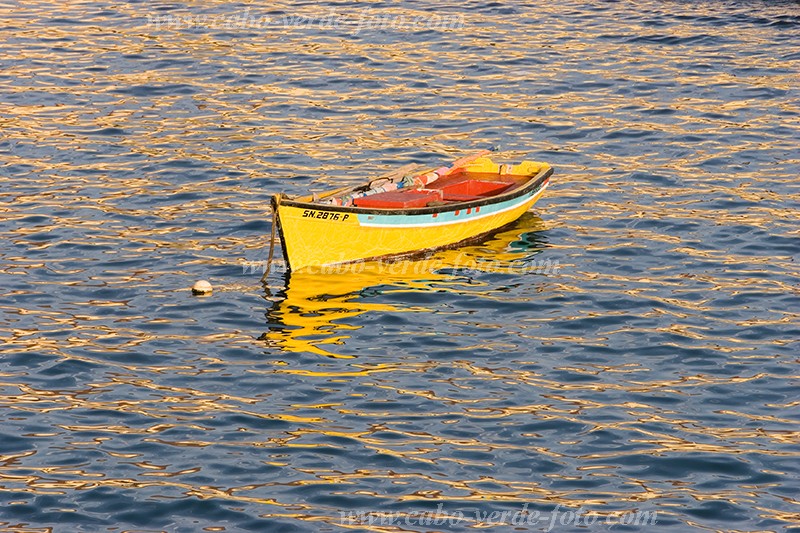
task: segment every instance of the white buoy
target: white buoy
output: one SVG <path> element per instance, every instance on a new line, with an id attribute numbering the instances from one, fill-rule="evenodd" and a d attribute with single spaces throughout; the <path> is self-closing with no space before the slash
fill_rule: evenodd
<path id="1" fill-rule="evenodd" d="M 193 285 L 192 290 L 193 294 L 198 295 L 205 295 L 209 294 L 213 291 L 213 287 L 208 281 L 204 280 L 199 280 Z"/>

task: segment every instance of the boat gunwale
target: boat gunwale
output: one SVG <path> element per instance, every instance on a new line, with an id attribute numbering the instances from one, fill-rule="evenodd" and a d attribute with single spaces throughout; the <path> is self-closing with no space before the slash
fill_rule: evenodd
<path id="1" fill-rule="evenodd" d="M 278 209 L 283 206 L 322 211 L 372 215 L 395 215 L 402 216 L 440 213 L 494 204 L 520 197 L 536 189 L 545 183 L 553 173 L 553 167 L 549 166 L 531 177 L 526 184 L 511 190 L 497 195 L 479 199 L 452 203 L 429 207 L 400 209 L 386 208 L 367 208 L 352 206 L 339 206 L 322 204 L 311 202 L 294 201 L 280 192 L 280 203 Z"/>

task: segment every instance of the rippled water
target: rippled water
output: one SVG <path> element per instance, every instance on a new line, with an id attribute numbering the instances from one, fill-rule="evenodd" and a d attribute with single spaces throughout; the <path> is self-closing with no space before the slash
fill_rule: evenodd
<path id="1" fill-rule="evenodd" d="M 0 4 L 0 282 L 0 529 L 18 531 L 338 531 L 363 527 L 343 521 L 341 512 L 464 513 L 465 520 L 450 525 L 394 524 L 411 531 L 520 527 L 476 519 L 476 512 L 537 510 L 544 516 L 570 509 L 603 518 L 655 510 L 658 530 L 781 531 L 800 525 L 798 349 L 800 334 L 800 158 L 800 5 L 792 1 L 616 2 L 559 4 L 384 2 L 315 4 L 34 2 Z M 508 160 L 543 159 L 555 166 L 554 184 L 532 213 L 484 244 L 438 254 L 427 264 L 374 265 L 354 275 L 270 275 L 266 290 L 243 264 L 265 259 L 270 223 L 267 198 L 280 190 L 294 195 L 341 185 L 411 162 L 433 165 L 496 143 Z M 187 288 L 203 277 L 218 287 L 212 297 L 193 298 Z M 634 524 L 609 526 L 600 520 L 588 530 L 638 530 Z M 463 27 L 427 29 L 448 14 Z M 377 15 L 409 22 L 381 28 Z M 186 24 L 162 24 L 168 15 L 186 17 Z M 266 22 L 227 24 L 233 15 Z M 580 528 L 556 523 L 558 532 Z"/>

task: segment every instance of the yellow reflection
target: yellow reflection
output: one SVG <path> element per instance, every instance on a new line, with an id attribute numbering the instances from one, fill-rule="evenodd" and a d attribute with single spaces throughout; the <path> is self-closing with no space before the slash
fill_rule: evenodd
<path id="1" fill-rule="evenodd" d="M 278 293 L 278 300 L 267 313 L 269 329 L 260 338 L 283 350 L 295 353 L 310 353 L 333 358 L 354 358 L 353 354 L 341 353 L 335 347 L 344 346 L 350 337 L 349 332 L 362 327 L 348 323 L 348 319 L 370 312 L 430 312 L 426 308 L 408 305 L 401 306 L 380 301 L 371 296 L 400 292 L 431 291 L 462 293 L 468 289 L 472 295 L 484 284 L 472 280 L 466 288 L 462 273 L 466 271 L 517 275 L 521 273 L 546 274 L 554 269 L 552 262 L 533 260 L 545 246 L 544 221 L 531 213 L 527 213 L 508 228 L 478 244 L 437 251 L 424 258 L 387 263 L 371 262 L 340 266 L 333 272 L 304 272 L 287 274 L 285 288 Z"/>

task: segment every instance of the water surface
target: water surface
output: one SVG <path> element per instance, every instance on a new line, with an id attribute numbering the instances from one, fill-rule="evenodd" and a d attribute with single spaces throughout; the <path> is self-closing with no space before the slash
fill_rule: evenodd
<path id="1" fill-rule="evenodd" d="M 512 530 L 514 524 L 480 523 L 480 513 L 526 509 L 546 515 L 577 509 L 601 519 L 587 530 L 638 530 L 637 525 L 606 525 L 604 519 L 657 511 L 657 530 L 782 531 L 798 527 L 798 339 L 800 335 L 800 205 L 799 4 L 788 1 L 537 3 L 342 2 L 249 4 L 211 1 L 176 4 L 35 1 L 0 5 L 0 446 L 0 525 L 12 531 L 332 531 L 368 529 L 342 520 L 342 513 L 463 513 L 466 519 L 445 527 L 403 522 L 404 530 Z M 372 266 L 351 275 L 287 275 L 278 268 L 263 287 L 246 264 L 266 258 L 270 195 L 346 185 L 410 162 L 433 165 L 496 144 L 507 160 L 544 159 L 556 168 L 552 186 L 533 211 L 486 243 L 435 255 L 426 265 Z M 218 287 L 211 298 L 193 298 L 187 287 L 202 278 Z M 375 17 L 422 21 L 384 28 Z M 460 27 L 435 27 L 449 15 Z M 169 14 L 189 22 L 169 25 Z"/>

